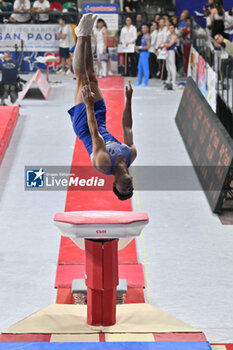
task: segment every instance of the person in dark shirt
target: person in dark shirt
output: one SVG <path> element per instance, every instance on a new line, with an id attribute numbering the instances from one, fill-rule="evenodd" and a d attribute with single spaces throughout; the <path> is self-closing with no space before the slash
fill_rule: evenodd
<path id="1" fill-rule="evenodd" d="M 136 19 L 136 26 L 135 24 L 137 31 L 137 36 L 136 45 L 139 46 L 140 46 L 142 35 L 142 29 L 141 31 L 143 22 L 142 14 L 137 14 Z"/>
<path id="2" fill-rule="evenodd" d="M 6 105 L 6 100 L 10 94 L 10 100 L 13 105 L 16 101 L 18 97 L 17 87 L 18 71 L 18 64 L 12 58 L 11 52 L 10 51 L 6 51 L 2 60 L 0 63 L 0 70 L 2 73 L 2 79 L 3 91 L 2 100 L 1 98 L 2 105 Z"/>
<path id="3" fill-rule="evenodd" d="M 124 5 L 123 7 L 124 11 L 129 13 L 130 12 L 134 12 L 136 11 L 135 2 L 134 4 L 133 0 L 126 0 L 124 1 Z"/>
<path id="4" fill-rule="evenodd" d="M 4 12 L 9 12 L 13 10 L 13 5 L 8 2 L 7 2 L 3 0 L 0 2 L 1 4 L 1 10 Z"/>

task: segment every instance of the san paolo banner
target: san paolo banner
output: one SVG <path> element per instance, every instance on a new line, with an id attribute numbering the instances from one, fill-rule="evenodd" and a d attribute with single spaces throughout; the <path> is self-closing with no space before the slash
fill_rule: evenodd
<path id="1" fill-rule="evenodd" d="M 44 25 L 32 24 L 0 24 L 0 54 L 7 50 L 12 50 L 13 58 L 21 62 L 22 50 L 21 45 L 23 41 L 23 61 L 21 64 L 21 70 L 28 72 L 34 72 L 38 69 L 45 69 L 45 65 L 37 61 L 37 57 L 41 56 L 46 57 L 44 56 L 54 55 L 57 59 L 57 60 L 48 64 L 50 71 L 57 71 L 61 66 L 61 59 L 59 56 L 59 39 L 56 37 L 60 26 L 57 24 L 42 24 Z M 72 48 L 75 44 L 73 32 L 74 28 L 72 24 L 70 26 L 70 48 Z M 15 50 L 16 46 L 19 48 L 16 57 Z"/>
<path id="2" fill-rule="evenodd" d="M 41 25 L 35 24 L 0 24 L 0 50 L 10 50 L 14 51 L 16 43 L 20 47 L 22 39 L 24 44 L 24 50 L 28 52 L 45 52 L 58 51 L 59 45 L 59 40 L 56 35 L 59 30 L 59 24 L 45 24 Z"/>

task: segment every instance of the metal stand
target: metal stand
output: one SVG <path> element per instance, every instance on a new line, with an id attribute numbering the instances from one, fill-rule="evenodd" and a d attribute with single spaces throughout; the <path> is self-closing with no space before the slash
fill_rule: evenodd
<path id="1" fill-rule="evenodd" d="M 46 66 L 46 77 L 48 84 L 49 82 L 49 65 L 47 61 Z"/>
<path id="2" fill-rule="evenodd" d="M 87 305 L 87 288 L 84 279 L 74 279 L 72 282 L 72 293 L 74 300 L 74 304 L 77 305 Z M 119 279 L 119 284 L 117 287 L 117 295 L 116 304 L 125 304 L 125 299 L 127 292 L 127 280 L 125 279 Z"/>
<path id="3" fill-rule="evenodd" d="M 164 75 L 165 61 L 166 60 L 162 60 L 162 63 L 161 66 L 162 64 L 161 71 L 160 79 L 163 80 Z"/>
<path id="4" fill-rule="evenodd" d="M 126 52 L 125 55 L 125 65 L 124 74 L 127 75 L 128 71 L 127 72 L 128 68 L 127 70 L 128 62 L 128 56 Z"/>
<path id="5" fill-rule="evenodd" d="M 30 72 L 25 71 L 24 60 L 24 42 L 21 38 L 21 58 L 19 66 L 20 66 L 20 73 L 23 74 L 27 74 Z"/>
<path id="6" fill-rule="evenodd" d="M 118 239 L 106 240 L 96 240 L 86 239 L 85 242 L 86 264 L 86 272 L 85 281 L 87 288 L 87 323 L 90 325 L 101 326 L 99 325 L 108 326 L 116 324 L 116 311 L 117 289 L 117 285 L 119 284 L 118 273 Z"/>

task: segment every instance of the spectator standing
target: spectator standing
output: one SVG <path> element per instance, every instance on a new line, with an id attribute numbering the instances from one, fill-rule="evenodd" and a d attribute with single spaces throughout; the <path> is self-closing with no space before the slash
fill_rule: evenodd
<path id="1" fill-rule="evenodd" d="M 214 35 L 221 34 L 223 37 L 225 34 L 225 28 L 224 24 L 225 18 L 225 11 L 221 2 L 217 1 L 215 1 L 213 7 L 210 12 L 210 15 L 211 35 L 213 39 L 216 36 Z"/>
<path id="2" fill-rule="evenodd" d="M 154 18 L 154 22 L 159 22 L 159 21 L 161 18 L 160 14 L 158 13 L 156 14 L 155 14 Z"/>
<path id="3" fill-rule="evenodd" d="M 210 14 L 211 9 L 214 7 L 214 0 L 208 0 L 208 4 L 207 2 L 203 7 L 203 15 L 206 17 L 208 17 Z"/>
<path id="4" fill-rule="evenodd" d="M 233 6 L 229 11 L 225 12 L 225 36 L 226 38 L 231 40 L 232 39 L 231 36 L 232 36 L 231 33 L 233 29 Z"/>
<path id="5" fill-rule="evenodd" d="M 65 72 L 65 68 L 67 62 L 68 64 L 68 68 L 66 72 L 66 74 L 70 74 L 71 70 L 71 66 L 70 49 L 70 38 L 71 32 L 70 27 L 67 23 L 66 25 L 66 21 L 65 17 L 60 17 L 59 20 L 60 28 L 58 34 L 57 32 L 57 36 L 59 39 L 59 55 L 61 58 L 62 62 L 62 66 L 60 70 L 57 72 L 60 73 Z"/>
<path id="6" fill-rule="evenodd" d="M 139 0 L 133 0 L 135 10 L 136 10 L 137 13 L 138 9 Z"/>
<path id="7" fill-rule="evenodd" d="M 9 21 L 13 23 L 29 23 L 31 19 L 30 11 L 31 7 L 30 1 L 28 0 L 15 0 L 13 7 L 13 9 L 14 13 L 10 16 Z"/>
<path id="8" fill-rule="evenodd" d="M 149 28 L 147 24 L 143 24 L 141 29 L 142 31 L 141 45 L 138 47 L 140 51 L 140 53 L 138 65 L 138 81 L 136 85 L 145 87 L 148 86 L 148 82 L 150 74 L 149 67 L 149 57 L 150 39 Z M 144 75 L 144 84 L 142 84 L 143 77 Z"/>
<path id="9" fill-rule="evenodd" d="M 159 27 L 157 36 L 156 47 L 156 53 L 158 54 L 159 49 L 161 48 L 166 40 L 167 36 L 167 27 L 165 26 L 165 22 L 163 18 L 162 17 L 159 21 Z M 156 77 L 157 76 L 158 78 L 161 74 L 162 64 L 161 60 L 158 59 L 157 61 L 158 65 L 158 69 Z M 163 64 L 164 66 L 164 63 Z"/>
<path id="10" fill-rule="evenodd" d="M 208 3 L 203 6 L 203 13 L 206 20 L 206 29 L 208 33 L 208 35 L 211 35 L 211 24 L 212 26 L 210 18 L 211 9 L 214 7 L 214 0 L 208 0 Z"/>
<path id="11" fill-rule="evenodd" d="M 136 24 L 135 24 L 137 31 L 137 35 L 136 46 L 140 46 L 141 45 L 142 31 L 142 23 L 143 25 L 142 18 L 142 14 L 137 14 L 136 19 Z M 136 66 L 138 65 L 139 55 L 137 51 L 135 54 L 135 58 Z"/>
<path id="12" fill-rule="evenodd" d="M 142 14 L 137 14 L 136 18 L 136 22 L 137 36 L 136 45 L 139 46 L 140 46 L 141 42 L 142 34 L 142 23 L 143 25 L 142 18 Z"/>
<path id="13" fill-rule="evenodd" d="M 168 20 L 170 23 L 170 17 L 167 13 L 163 15 L 163 18 L 165 22 L 165 25 Z"/>
<path id="14" fill-rule="evenodd" d="M 182 30 L 180 34 L 180 37 L 184 47 L 185 68 L 185 72 L 187 75 L 188 68 L 189 58 L 191 42 L 191 19 L 189 18 L 187 18 L 187 24 Z"/>
<path id="15" fill-rule="evenodd" d="M 175 28 L 173 24 L 171 23 L 169 27 L 169 34 L 166 41 L 165 45 L 166 51 L 167 49 L 166 67 L 168 75 L 167 74 L 167 79 L 166 84 L 167 82 L 167 88 L 170 89 L 170 85 L 172 84 L 172 86 L 176 86 L 176 74 L 177 74 L 175 58 L 175 50 L 178 40 L 178 38 L 175 32 Z"/>
<path id="16" fill-rule="evenodd" d="M 187 10 L 183 10 L 180 16 L 179 29 L 182 30 L 187 24 L 187 19 L 189 16 L 189 11 Z"/>
<path id="17" fill-rule="evenodd" d="M 149 51 L 150 55 L 149 59 L 150 75 L 151 78 L 155 78 L 156 77 L 157 69 L 157 58 L 155 53 L 156 51 L 157 40 L 158 34 L 158 23 L 156 22 L 152 22 L 150 29 L 151 37 L 151 45 Z"/>
<path id="18" fill-rule="evenodd" d="M 32 10 L 32 12 L 36 13 L 36 19 L 37 23 L 48 23 L 49 19 L 50 4 L 48 0 L 36 0 L 33 5 Z"/>
<path id="19" fill-rule="evenodd" d="M 18 96 L 17 88 L 18 70 L 18 65 L 14 60 L 13 62 L 12 56 L 10 51 L 6 51 L 3 59 L 1 63 L 0 61 L 0 69 L 2 73 L 2 77 L 3 91 L 2 99 L 1 101 L 2 105 L 6 105 L 6 100 L 10 94 L 11 103 L 14 104 L 16 103 Z"/>
<path id="20" fill-rule="evenodd" d="M 102 78 L 107 76 L 108 70 L 108 34 L 107 25 L 103 19 L 99 18 L 97 21 L 96 28 L 94 32 L 95 44 L 95 50 L 97 55 L 98 65 L 98 76 Z"/>
<path id="21" fill-rule="evenodd" d="M 176 34 L 177 34 L 178 37 L 180 32 L 179 27 L 179 18 L 176 16 L 172 16 L 171 21 L 172 24 L 174 25 Z"/>
<path id="22" fill-rule="evenodd" d="M 184 45 L 182 39 L 181 37 L 177 45 L 177 56 L 178 60 L 177 60 L 179 72 L 181 76 L 185 76 L 186 67 L 186 63 L 184 53 Z M 180 16 L 180 22 L 179 20 L 177 35 L 180 37 L 183 32 L 184 29 L 187 25 L 187 20 L 189 17 L 189 11 L 185 9 L 186 10 L 183 10 Z"/>
<path id="23" fill-rule="evenodd" d="M 124 5 L 123 7 L 124 11 L 129 13 L 132 12 L 136 12 L 136 7 L 134 2 L 132 1 L 134 0 L 124 0 Z"/>
<path id="24" fill-rule="evenodd" d="M 171 17 L 171 21 L 175 27 L 175 28 L 179 26 L 179 20 L 178 16 L 174 15 Z"/>
<path id="25" fill-rule="evenodd" d="M 124 46 L 128 46 L 130 44 L 135 44 L 137 39 L 137 32 L 136 27 L 132 25 L 132 19 L 129 17 L 127 17 L 126 20 L 126 24 L 121 30 L 120 37 L 120 41 Z M 129 75 L 130 76 L 136 76 L 136 67 L 135 52 L 133 53 L 128 53 L 127 56 L 127 63 L 126 61 L 127 67 L 127 72 Z"/>
<path id="26" fill-rule="evenodd" d="M 169 18 L 165 18 L 165 22 L 166 32 L 167 36 L 169 33 L 169 28 L 171 23 L 172 23 Z"/>
<path id="27" fill-rule="evenodd" d="M 165 26 L 165 22 L 163 18 L 162 17 L 159 21 L 158 36 L 157 35 L 156 49 L 157 49 L 162 45 L 163 45 L 166 40 L 167 32 L 167 27 Z"/>

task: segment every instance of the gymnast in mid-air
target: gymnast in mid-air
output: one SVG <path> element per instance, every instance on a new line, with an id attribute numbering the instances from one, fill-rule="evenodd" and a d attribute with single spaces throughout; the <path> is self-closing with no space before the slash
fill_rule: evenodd
<path id="1" fill-rule="evenodd" d="M 125 200 L 133 196 L 133 182 L 128 169 L 137 156 L 136 148 L 133 141 L 132 122 L 132 113 L 131 104 L 133 91 L 130 81 L 125 91 L 126 97 L 126 101 L 122 119 L 122 123 L 124 139 L 124 143 L 119 142 L 106 128 L 106 106 L 101 91 L 98 86 L 97 78 L 94 70 L 92 49 L 91 44 L 91 37 L 94 23 L 96 19 L 96 15 L 90 14 L 85 14 L 81 19 L 75 30 L 76 35 L 78 38 L 73 57 L 73 68 L 77 83 L 75 95 L 75 106 L 69 110 L 75 133 L 83 143 L 90 156 L 93 166 L 101 172 L 108 175 L 112 174 L 115 177 L 113 185 L 113 191 L 120 200 Z"/>

